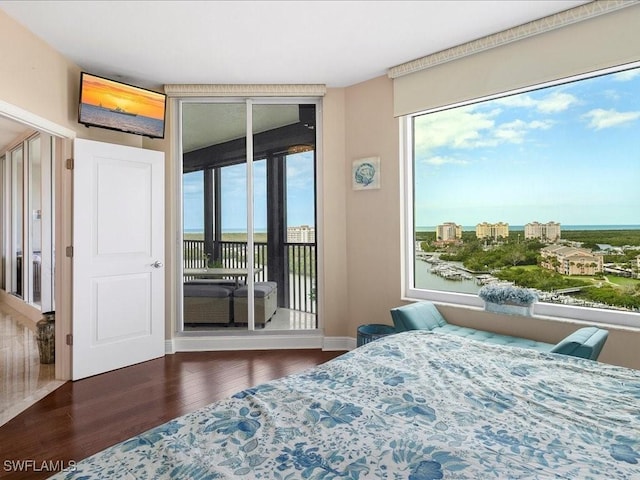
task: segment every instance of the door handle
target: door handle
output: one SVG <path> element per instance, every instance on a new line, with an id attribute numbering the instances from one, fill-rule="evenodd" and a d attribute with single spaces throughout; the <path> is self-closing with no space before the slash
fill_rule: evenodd
<path id="1" fill-rule="evenodd" d="M 150 265 L 154 268 L 159 268 L 163 267 L 163 263 L 159 261 L 156 261 Z"/>

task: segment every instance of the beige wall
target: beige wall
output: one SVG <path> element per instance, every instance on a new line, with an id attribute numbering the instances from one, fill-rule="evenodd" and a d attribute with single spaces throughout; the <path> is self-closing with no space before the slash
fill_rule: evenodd
<path id="1" fill-rule="evenodd" d="M 78 95 L 79 69 L 63 57 L 6 15 L 4 11 L 0 11 L 0 45 L 2 45 L 2 57 L 0 61 L 0 99 L 70 129 L 76 129 L 77 123 L 72 114 L 73 96 L 77 102 Z"/>
<path id="2" fill-rule="evenodd" d="M 400 200 L 398 120 L 393 117 L 392 82 L 386 76 L 346 88 L 346 151 L 342 182 L 346 189 L 347 255 L 349 303 L 348 312 L 348 334 L 354 338 L 358 325 L 366 323 L 390 323 L 389 309 L 399 303 L 401 295 Z M 357 159 L 372 156 L 380 157 L 381 188 L 376 190 L 354 191 L 351 184 L 351 174 L 352 162 Z"/>
<path id="3" fill-rule="evenodd" d="M 349 298 L 347 230 L 347 212 L 346 185 L 344 180 L 345 148 L 346 139 L 345 130 L 345 89 L 329 89 L 324 99 L 322 109 L 322 163 L 319 169 L 321 173 L 320 184 L 322 189 L 319 201 L 318 224 L 321 239 L 320 246 L 321 250 L 319 273 L 323 282 L 319 294 L 319 310 L 324 323 L 323 327 L 325 335 L 334 337 L 353 336 L 348 312 Z"/>

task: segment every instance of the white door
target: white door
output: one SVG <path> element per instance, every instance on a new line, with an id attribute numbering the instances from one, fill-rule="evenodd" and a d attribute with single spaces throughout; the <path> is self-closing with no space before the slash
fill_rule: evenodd
<path id="1" fill-rule="evenodd" d="M 164 355 L 164 153 L 155 151 L 79 139 L 74 142 L 73 298 L 73 321 L 72 378 L 75 380 L 156 358 Z"/>

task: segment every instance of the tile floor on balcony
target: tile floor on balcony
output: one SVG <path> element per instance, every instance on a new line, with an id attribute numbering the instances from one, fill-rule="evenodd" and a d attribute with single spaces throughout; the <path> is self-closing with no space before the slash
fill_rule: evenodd
<path id="1" fill-rule="evenodd" d="M 55 380 L 55 366 L 51 364 L 41 364 L 40 361 L 35 331 L 29 328 L 30 322 L 17 312 L 6 305 L 0 304 L 0 426 L 63 384 L 65 382 Z"/>
<path id="2" fill-rule="evenodd" d="M 265 326 L 265 330 L 294 330 L 317 329 L 317 316 L 315 314 L 294 310 L 282 308 L 278 308 L 275 314 Z"/>
<path id="3" fill-rule="evenodd" d="M 264 328 L 258 326 L 255 330 L 262 331 L 276 331 L 313 330 L 317 328 L 317 316 L 316 314 L 282 308 L 278 308 L 275 314 L 266 324 Z M 246 325 L 223 325 L 203 324 L 197 325 L 185 325 L 185 331 L 208 331 L 215 330 L 228 331 L 231 329 L 246 330 Z"/>

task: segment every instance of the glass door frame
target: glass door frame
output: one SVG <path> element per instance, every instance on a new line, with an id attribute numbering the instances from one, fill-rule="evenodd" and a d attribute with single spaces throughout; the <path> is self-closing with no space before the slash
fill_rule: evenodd
<path id="1" fill-rule="evenodd" d="M 221 331 L 185 331 L 183 321 L 183 300 L 184 230 L 184 194 L 182 182 L 183 172 L 183 105 L 190 103 L 204 104 L 225 103 L 245 104 L 246 108 L 246 124 L 247 206 L 247 252 L 254 252 L 253 183 L 253 140 L 253 107 L 257 105 L 299 105 L 303 104 L 314 105 L 316 126 L 315 139 L 315 208 L 314 217 L 316 232 L 317 251 L 316 286 L 321 286 L 322 265 L 321 228 L 317 221 L 321 216 L 321 199 L 318 194 L 321 190 L 321 164 L 322 132 L 321 124 L 322 112 L 322 99 L 318 97 L 207 97 L 175 97 L 174 119 L 176 127 L 174 132 L 176 188 L 176 264 L 176 319 L 174 331 L 178 334 L 191 333 L 204 335 L 213 333 L 217 334 Z M 234 332 L 244 334 L 255 331 L 254 302 L 253 288 L 255 272 L 253 262 L 247 262 L 248 271 L 247 284 L 249 290 L 248 299 L 248 329 Z M 321 299 L 323 295 L 319 287 L 315 297 L 318 307 L 316 312 L 317 324 L 316 331 L 322 332 Z"/>

